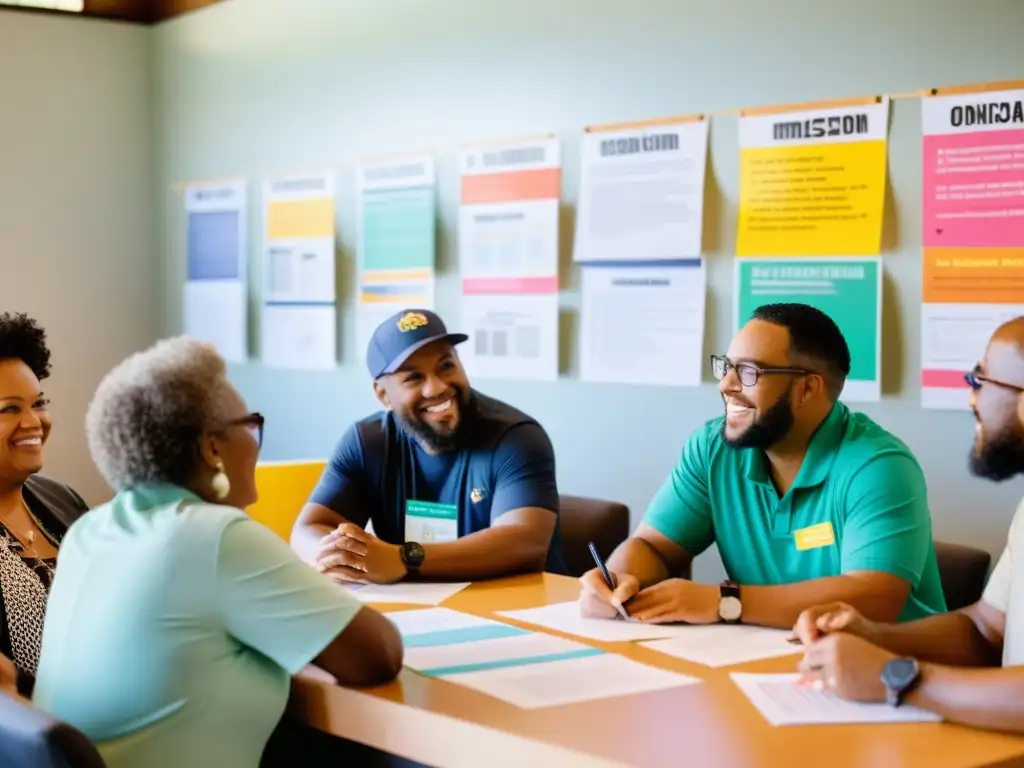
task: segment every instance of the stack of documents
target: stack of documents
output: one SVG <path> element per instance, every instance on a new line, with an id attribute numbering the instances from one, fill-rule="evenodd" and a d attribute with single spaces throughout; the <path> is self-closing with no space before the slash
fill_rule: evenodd
<path id="1" fill-rule="evenodd" d="M 469 586 L 471 582 L 459 583 L 399 582 L 394 584 L 384 584 L 346 585 L 346 589 L 364 603 L 388 603 L 393 604 L 438 605 Z"/>
<path id="2" fill-rule="evenodd" d="M 799 641 L 791 642 L 792 631 L 744 625 L 718 625 L 690 626 L 672 638 L 642 643 L 642 646 L 677 658 L 711 667 L 723 667 L 762 659 L 792 655 L 802 651 Z"/>
<path id="3" fill-rule="evenodd" d="M 405 665 L 423 674 L 474 689 L 521 708 L 538 708 L 651 691 L 696 683 L 701 680 L 651 667 L 574 641 L 529 631 L 500 622 L 442 608 L 435 608 L 386 614 L 402 634 L 405 647 Z"/>
<path id="4" fill-rule="evenodd" d="M 936 722 L 942 719 L 936 714 L 907 705 L 893 707 L 886 704 L 875 704 L 846 701 L 828 692 L 819 691 L 798 685 L 799 674 L 754 674 L 732 673 L 731 677 L 744 693 L 770 724 L 777 726 L 789 725 Z"/>

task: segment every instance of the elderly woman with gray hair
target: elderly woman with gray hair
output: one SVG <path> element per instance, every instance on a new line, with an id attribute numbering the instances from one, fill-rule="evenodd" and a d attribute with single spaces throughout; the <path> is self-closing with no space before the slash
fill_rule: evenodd
<path id="1" fill-rule="evenodd" d="M 225 363 L 211 345 L 186 338 L 167 339 L 119 364 L 100 384 L 86 416 L 87 437 L 95 464 L 118 494 L 112 501 L 89 512 L 70 528 L 64 540 L 45 621 L 34 702 L 93 738 L 110 768 L 125 766 L 254 767 L 283 712 L 291 675 L 312 661 L 346 684 L 375 684 L 395 677 L 402 664 L 402 642 L 392 622 L 360 603 L 297 557 L 285 542 L 241 511 L 256 500 L 254 473 L 262 438 L 263 417 L 250 411 L 227 377 Z"/>

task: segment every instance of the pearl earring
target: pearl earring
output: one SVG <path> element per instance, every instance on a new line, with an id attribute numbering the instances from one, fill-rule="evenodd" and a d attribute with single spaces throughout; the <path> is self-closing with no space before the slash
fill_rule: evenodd
<path id="1" fill-rule="evenodd" d="M 223 463 L 218 458 L 217 465 L 217 472 L 211 480 L 211 488 L 215 498 L 220 501 L 226 498 L 230 491 L 230 482 L 228 477 L 224 471 Z"/>

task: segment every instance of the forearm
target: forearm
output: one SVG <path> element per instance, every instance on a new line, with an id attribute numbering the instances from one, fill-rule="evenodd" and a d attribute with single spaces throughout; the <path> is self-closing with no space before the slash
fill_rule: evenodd
<path id="1" fill-rule="evenodd" d="M 631 537 L 617 547 L 608 560 L 607 566 L 613 573 L 628 574 L 633 576 L 639 581 L 640 590 L 663 581 L 672 575 L 663 559 L 655 552 L 651 545 L 636 537 Z"/>
<path id="2" fill-rule="evenodd" d="M 933 616 L 917 621 L 900 624 L 883 624 L 878 627 L 879 633 L 876 643 L 899 656 L 910 656 L 923 661 L 961 667 L 996 666 L 1000 664 L 1000 649 L 992 645 L 981 633 L 972 619 L 963 612 L 958 611 Z"/>
<path id="3" fill-rule="evenodd" d="M 426 556 L 420 569 L 420 576 L 433 579 L 483 579 L 516 573 L 543 571 L 550 540 L 542 540 L 531 526 L 515 525 L 499 525 L 462 537 L 455 541 L 440 543 L 421 543 Z"/>
<path id="4" fill-rule="evenodd" d="M 948 666 L 922 664 L 919 683 L 904 699 L 909 704 L 935 712 L 948 721 L 980 729 L 1024 733 L 1024 667 L 1013 667 L 985 669 L 959 669 Z"/>
<path id="5" fill-rule="evenodd" d="M 769 627 L 792 628 L 804 610 L 813 606 L 834 602 L 843 602 L 852 606 L 871 621 L 896 621 L 904 600 L 895 600 L 891 594 L 877 589 L 874 585 L 853 576 L 841 575 L 776 586 L 756 586 L 740 585 L 742 606 L 741 622 Z"/>

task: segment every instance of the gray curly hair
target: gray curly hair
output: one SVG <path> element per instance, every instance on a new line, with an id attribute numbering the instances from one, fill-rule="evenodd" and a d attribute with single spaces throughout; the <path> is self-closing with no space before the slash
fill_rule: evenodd
<path id="1" fill-rule="evenodd" d="M 86 417 L 87 440 L 94 463 L 113 490 L 119 491 L 147 482 L 163 482 L 185 485 L 192 479 L 200 461 L 200 439 L 217 419 L 219 396 L 227 384 L 225 362 L 211 344 L 186 337 L 177 337 L 161 341 L 144 351 L 128 357 L 108 373 L 101 382 L 89 406 Z"/>

